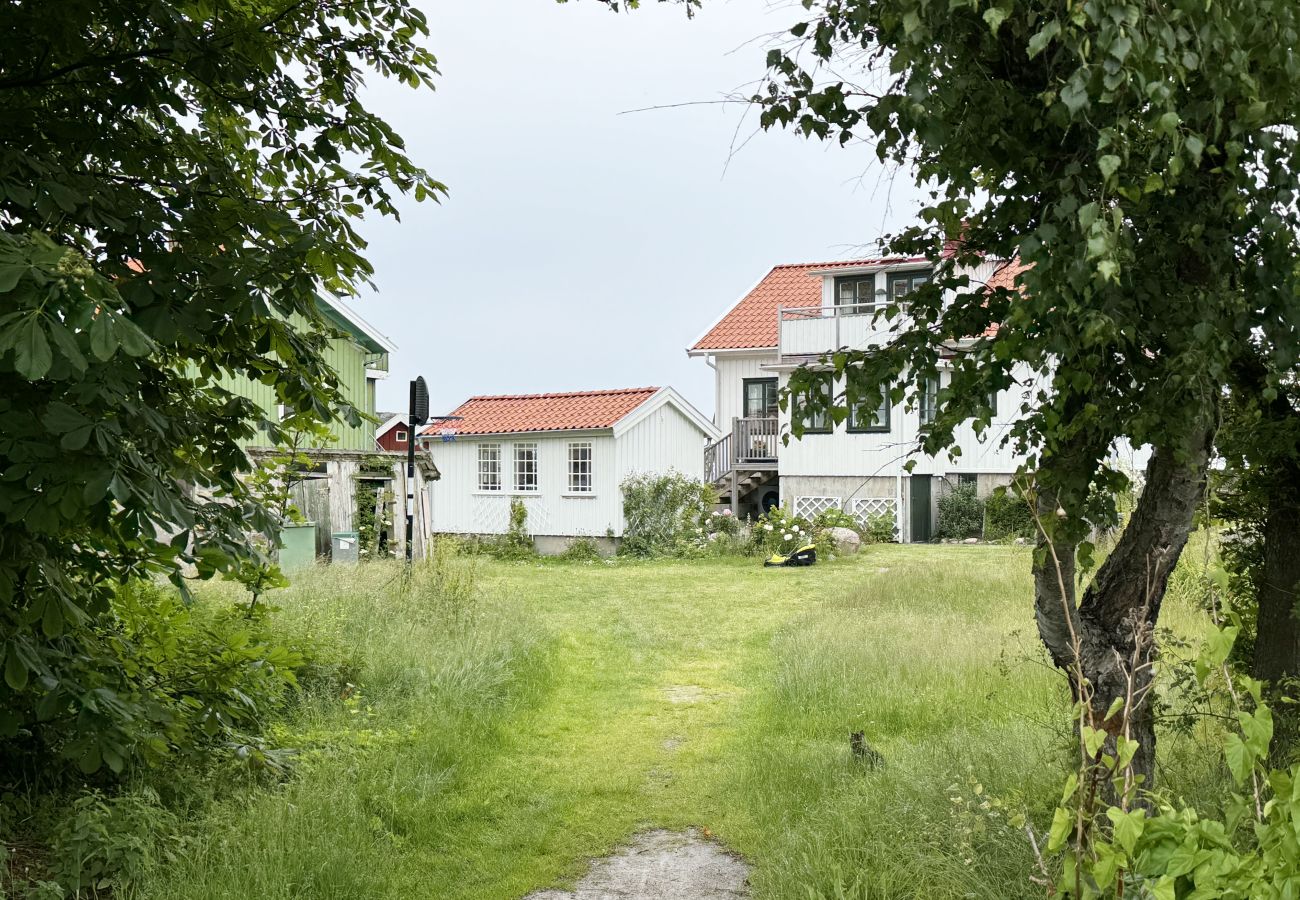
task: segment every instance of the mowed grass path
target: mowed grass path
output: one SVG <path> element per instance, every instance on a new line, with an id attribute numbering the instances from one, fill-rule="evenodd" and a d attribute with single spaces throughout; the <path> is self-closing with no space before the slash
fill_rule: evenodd
<path id="1" fill-rule="evenodd" d="M 805 569 L 764 570 L 754 559 L 659 562 L 478 564 L 481 610 L 470 627 L 423 615 L 417 599 L 395 607 L 380 591 L 367 604 L 347 597 L 339 638 L 370 663 L 363 675 L 368 709 L 309 708 L 295 727 L 329 747 L 332 733 L 352 735 L 350 751 L 326 750 L 285 788 L 241 791 L 209 810 L 190 849 L 141 888 L 140 897 L 517 899 L 535 888 L 568 883 L 642 827 L 702 827 L 751 862 L 756 898 L 1002 898 L 1038 896 L 1024 877 L 1032 864 L 1029 848 L 986 807 L 990 794 L 1045 813 L 1058 784 L 1063 686 L 1044 664 L 1033 633 L 1027 551 L 1000 547 L 872 546 L 857 557 Z M 286 615 L 310 631 L 328 630 L 326 573 L 281 600 Z M 863 729 L 887 762 L 874 770 L 851 758 L 848 733 Z"/>

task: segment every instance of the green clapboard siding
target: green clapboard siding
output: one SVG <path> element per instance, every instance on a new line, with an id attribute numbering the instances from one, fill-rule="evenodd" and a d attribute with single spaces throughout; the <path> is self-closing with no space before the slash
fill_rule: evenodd
<path id="1" fill-rule="evenodd" d="M 388 354 L 348 338 L 336 338 L 331 341 L 325 355 L 325 360 L 338 376 L 341 392 L 346 400 L 364 414 L 373 418 L 375 414 L 375 384 L 365 376 L 367 368 L 388 370 Z M 364 421 L 359 426 L 351 427 L 341 422 L 333 422 L 330 427 L 335 439 L 324 446 L 331 449 L 363 451 L 374 450 L 374 422 Z M 269 418 L 276 418 L 278 400 L 272 387 L 242 376 L 222 379 L 222 386 L 255 402 Z M 243 443 L 249 447 L 267 446 L 265 442 L 254 439 Z"/>

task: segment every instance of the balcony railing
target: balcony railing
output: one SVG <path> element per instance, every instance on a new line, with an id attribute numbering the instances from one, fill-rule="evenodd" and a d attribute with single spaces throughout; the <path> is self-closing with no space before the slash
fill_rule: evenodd
<path id="1" fill-rule="evenodd" d="M 884 343 L 895 329 L 896 323 L 877 317 L 875 305 L 842 305 L 844 306 L 784 307 L 779 308 L 778 352 L 781 358 L 811 358 L 843 349 L 863 349 Z"/>
<path id="2" fill-rule="evenodd" d="M 778 418 L 773 417 L 733 418 L 731 431 L 705 449 L 704 458 L 705 479 L 710 482 L 716 482 L 735 470 L 767 470 L 776 468 L 780 439 Z"/>

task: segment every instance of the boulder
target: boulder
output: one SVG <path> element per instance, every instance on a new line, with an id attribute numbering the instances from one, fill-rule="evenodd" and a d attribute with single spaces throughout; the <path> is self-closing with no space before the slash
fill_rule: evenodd
<path id="1" fill-rule="evenodd" d="M 964 540 L 963 543 L 968 544 L 976 544 L 980 543 L 980 539 L 976 537 L 969 537 Z"/>
<path id="2" fill-rule="evenodd" d="M 829 535 L 834 542 L 838 553 L 842 555 L 852 554 L 859 551 L 861 544 L 861 538 L 855 531 L 842 527 L 834 527 L 829 530 Z"/>

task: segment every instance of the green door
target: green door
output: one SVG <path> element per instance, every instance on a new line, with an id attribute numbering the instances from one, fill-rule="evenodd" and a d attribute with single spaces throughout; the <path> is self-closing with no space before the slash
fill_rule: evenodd
<path id="1" fill-rule="evenodd" d="M 931 476 L 912 474 L 910 478 L 910 491 L 909 496 L 911 532 L 911 542 L 929 542 L 932 536 L 931 509 Z"/>

